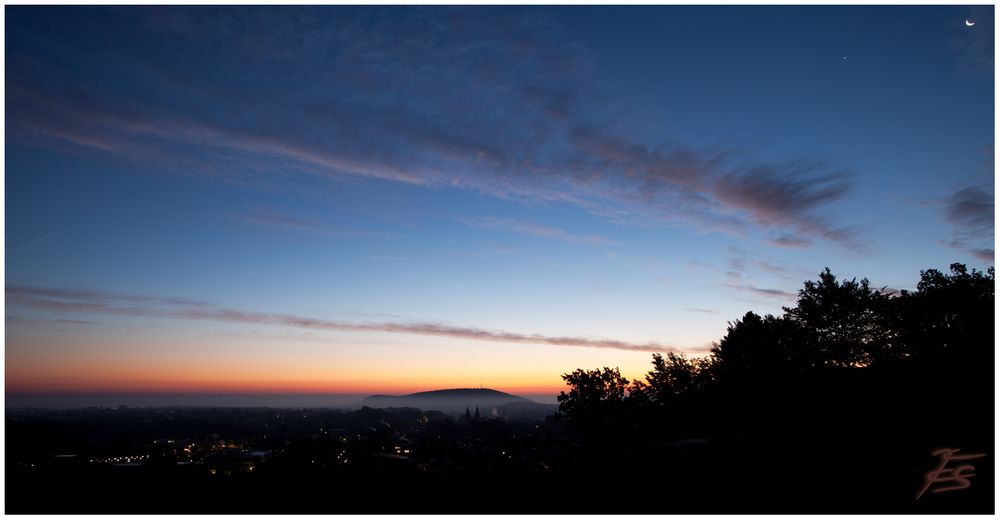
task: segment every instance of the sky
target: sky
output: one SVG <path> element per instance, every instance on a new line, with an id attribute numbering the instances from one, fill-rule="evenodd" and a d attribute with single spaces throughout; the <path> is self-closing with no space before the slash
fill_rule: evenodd
<path id="1" fill-rule="evenodd" d="M 5 393 L 399 393 L 440 388 L 481 386 L 550 399 L 564 387 L 560 375 L 579 368 L 618 367 L 630 379 L 643 376 L 655 351 L 703 355 L 744 312 L 777 313 L 795 302 L 796 290 L 827 266 L 840 278 L 866 278 L 890 291 L 915 287 L 922 269 L 946 269 L 954 261 L 985 270 L 994 258 L 994 18 L 991 6 L 508 6 L 504 7 L 310 6 L 157 6 L 131 7 L 6 6 L 5 13 Z"/>

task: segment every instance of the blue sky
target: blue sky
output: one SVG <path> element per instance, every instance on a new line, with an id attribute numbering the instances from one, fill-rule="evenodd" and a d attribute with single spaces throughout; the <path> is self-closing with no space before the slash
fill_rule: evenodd
<path id="1" fill-rule="evenodd" d="M 97 381 L 155 367 L 166 351 L 197 343 L 206 367 L 230 367 L 241 351 L 259 352 L 258 364 L 233 371 L 231 388 L 280 388 L 310 361 L 326 370 L 304 378 L 345 381 L 337 389 L 421 388 L 450 369 L 455 383 L 487 376 L 496 388 L 558 388 L 560 373 L 606 363 L 638 376 L 654 350 L 701 353 L 744 311 L 780 312 L 801 285 L 827 266 L 842 277 L 868 277 L 877 287 L 913 288 L 921 270 L 961 262 L 980 269 L 993 265 L 994 133 L 993 13 L 988 6 L 327 7 L 14 7 L 6 9 L 6 250 L 8 386 L 40 380 L 32 389 L 104 389 Z M 166 371 L 151 388 L 211 387 L 209 374 L 195 383 Z M 95 356 L 108 361 L 64 385 L 70 365 Z M 388 354 L 400 363 L 363 381 L 339 366 L 376 371 Z M 393 371 L 427 362 L 426 375 L 396 385 Z"/>

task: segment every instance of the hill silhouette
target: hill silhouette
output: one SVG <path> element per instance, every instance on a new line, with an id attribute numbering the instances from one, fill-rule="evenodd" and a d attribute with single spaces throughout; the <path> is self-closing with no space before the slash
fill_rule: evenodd
<path id="1" fill-rule="evenodd" d="M 435 410 L 454 415 L 463 415 L 467 409 L 472 413 L 478 407 L 483 418 L 498 416 L 509 417 L 527 415 L 545 415 L 556 411 L 556 405 L 545 405 L 523 397 L 488 388 L 457 388 L 426 391 L 403 395 L 374 395 L 367 397 L 358 403 L 358 407 L 385 408 L 416 408 L 427 411 Z"/>

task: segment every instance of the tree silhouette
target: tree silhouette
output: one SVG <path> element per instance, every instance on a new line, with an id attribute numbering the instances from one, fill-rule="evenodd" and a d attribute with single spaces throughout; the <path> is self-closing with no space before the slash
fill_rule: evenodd
<path id="1" fill-rule="evenodd" d="M 713 346 L 712 355 L 719 377 L 729 380 L 742 380 L 747 377 L 758 377 L 765 374 L 773 376 L 811 366 L 817 363 L 816 356 L 806 348 L 807 337 L 800 323 L 789 318 L 770 315 L 763 317 L 749 311 L 742 318 L 730 323 L 725 336 Z"/>
<path id="2" fill-rule="evenodd" d="M 786 317 L 799 325 L 800 329 L 808 332 L 802 349 L 810 353 L 814 358 L 813 362 L 823 366 L 844 367 L 859 367 L 868 366 L 881 357 L 891 336 L 882 317 L 889 299 L 888 295 L 871 288 L 869 280 L 863 279 L 859 282 L 855 279 L 838 283 L 836 278 L 827 267 L 820 273 L 818 282 L 807 281 L 799 292 L 796 307 L 784 308 Z"/>
<path id="3" fill-rule="evenodd" d="M 643 381 L 628 382 L 617 369 L 581 370 L 562 376 L 571 389 L 559 395 L 560 410 L 570 423 L 583 429 L 598 428 L 612 420 L 625 424 L 659 424 L 662 432 L 692 431 L 691 427 L 680 429 L 663 426 L 701 420 L 707 430 L 715 418 L 727 414 L 753 424 L 753 414 L 765 414 L 770 421 L 787 422 L 792 410 L 822 409 L 826 417 L 840 417 L 846 425 L 852 420 L 850 410 L 861 411 L 890 406 L 907 392 L 937 404 L 962 398 L 957 389 L 985 392 L 992 383 L 993 354 L 994 268 L 984 273 L 953 263 L 950 275 L 934 270 L 922 271 L 916 291 L 896 294 L 873 288 L 867 279 L 838 281 L 828 268 L 820 272 L 818 281 L 805 281 L 794 307 L 786 307 L 782 316 L 760 316 L 751 312 L 730 323 L 725 336 L 716 343 L 708 357 L 691 359 L 679 354 L 653 354 L 652 367 Z M 944 389 L 926 382 L 936 377 L 952 386 Z M 652 418 L 627 417 L 629 413 L 656 416 Z"/>
<path id="4" fill-rule="evenodd" d="M 637 381 L 633 383 L 633 387 L 645 394 L 652 403 L 667 406 L 693 397 L 711 381 L 711 361 L 702 358 L 688 359 L 684 354 L 668 353 L 666 357 L 658 353 L 653 355 L 653 369 L 645 375 L 645 382 Z"/>
<path id="5" fill-rule="evenodd" d="M 902 341 L 907 345 L 909 354 L 931 363 L 957 363 L 966 364 L 987 361 L 992 368 L 994 331 L 995 287 L 994 268 L 990 267 L 985 273 L 976 270 L 968 271 L 965 265 L 955 263 L 950 266 L 950 276 L 934 269 L 922 271 L 916 292 L 902 295 L 896 319 Z"/>
<path id="6" fill-rule="evenodd" d="M 930 450 L 951 445 L 970 452 L 989 452 L 994 444 L 994 269 L 981 272 L 953 263 L 949 273 L 922 271 L 915 291 L 890 292 L 873 288 L 867 279 L 839 280 L 826 268 L 815 281 L 804 282 L 796 302 L 779 316 L 748 313 L 733 321 L 707 357 L 690 359 L 680 354 L 652 355 L 652 368 L 642 381 L 628 382 L 617 369 L 579 370 L 563 376 L 570 388 L 559 396 L 561 414 L 584 435 L 588 463 L 596 475 L 624 475 L 632 485 L 655 484 L 699 503 L 717 496 L 735 497 L 743 505 L 770 495 L 765 511 L 816 510 L 834 502 L 846 512 L 928 512 L 912 500 Z M 982 490 L 971 509 L 989 511 L 992 503 L 991 469 L 982 468 Z M 694 458 L 688 449 L 706 447 Z M 706 488 L 692 484 L 700 480 L 713 483 Z"/>
<path id="7" fill-rule="evenodd" d="M 605 367 L 601 369 L 589 370 L 578 369 L 571 373 L 562 376 L 571 389 L 569 393 L 561 392 L 557 398 L 560 405 L 560 412 L 565 415 L 570 423 L 585 430 L 593 430 L 598 426 L 618 417 L 624 412 L 625 400 L 630 392 L 629 381 L 621 375 L 619 369 Z"/>

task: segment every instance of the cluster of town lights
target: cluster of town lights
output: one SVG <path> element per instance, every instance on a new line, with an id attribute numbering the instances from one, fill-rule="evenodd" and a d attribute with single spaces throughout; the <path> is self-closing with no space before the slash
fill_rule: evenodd
<path id="1" fill-rule="evenodd" d="M 149 455 L 138 455 L 134 456 L 113 457 L 102 459 L 90 459 L 90 463 L 128 463 L 137 462 L 149 458 Z"/>

